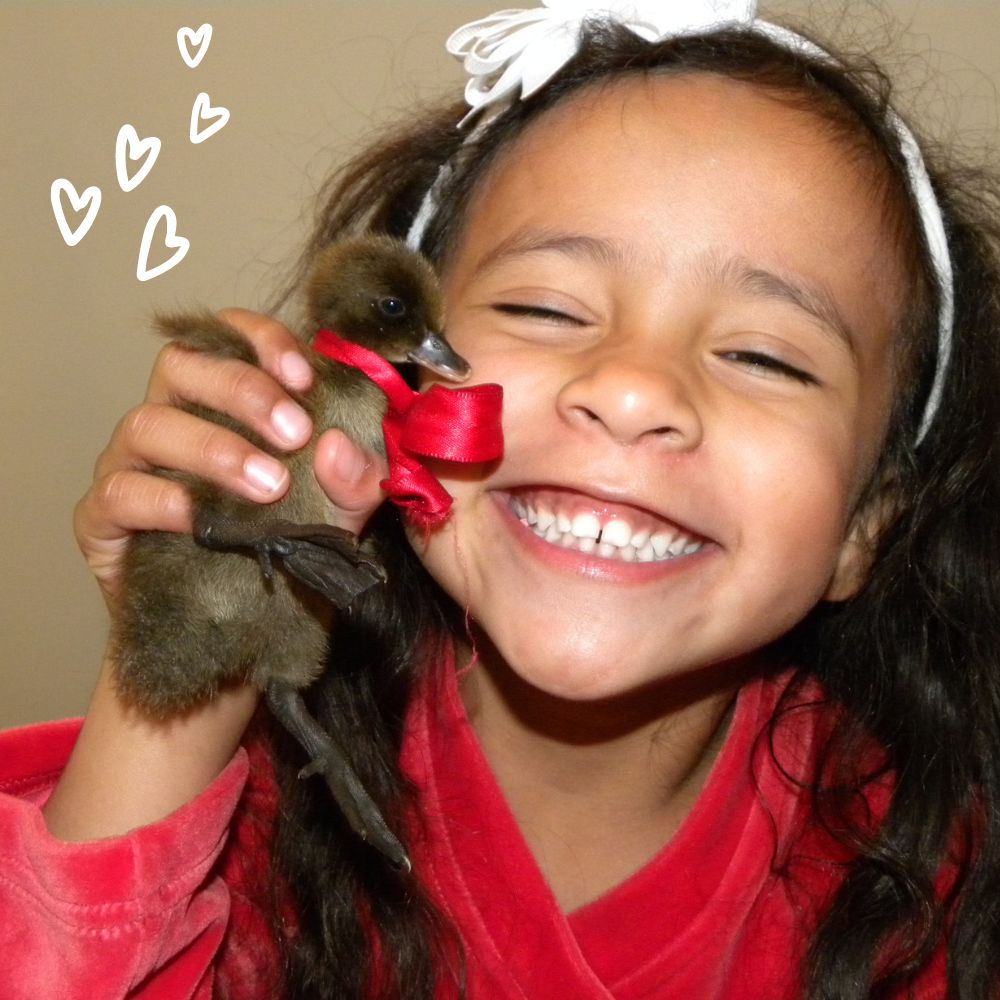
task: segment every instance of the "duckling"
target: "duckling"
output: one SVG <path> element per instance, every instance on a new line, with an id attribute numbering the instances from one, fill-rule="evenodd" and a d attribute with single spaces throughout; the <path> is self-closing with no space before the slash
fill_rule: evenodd
<path id="1" fill-rule="evenodd" d="M 383 568 L 354 535 L 329 524 L 333 507 L 312 473 L 316 438 L 327 429 L 339 428 L 366 451 L 385 453 L 381 424 L 388 404 L 382 391 L 359 370 L 310 350 L 314 387 L 297 398 L 313 420 L 314 435 L 307 447 L 286 456 L 231 419 L 201 406 L 188 406 L 190 412 L 233 429 L 287 464 L 292 482 L 286 495 L 272 504 L 254 504 L 199 478 L 163 469 L 158 474 L 186 483 L 195 506 L 193 536 L 144 531 L 132 537 L 125 560 L 123 603 L 111 635 L 116 684 L 122 697 L 158 719 L 181 713 L 213 697 L 226 683 L 248 681 L 262 690 L 273 713 L 291 731 L 312 758 L 302 774 L 321 772 L 351 827 L 401 868 L 409 867 L 405 852 L 352 770 L 343 751 L 309 714 L 299 692 L 317 678 L 326 663 L 332 615 L 367 589 L 385 581 Z M 312 332 L 326 328 L 392 362 L 415 362 L 454 382 L 466 379 L 470 367 L 444 340 L 442 296 L 433 269 L 424 258 L 390 237 L 366 236 L 335 242 L 319 254 L 306 284 L 307 313 Z M 259 360 L 250 344 L 228 323 L 205 310 L 157 318 L 158 331 L 188 348 L 257 365 Z"/>

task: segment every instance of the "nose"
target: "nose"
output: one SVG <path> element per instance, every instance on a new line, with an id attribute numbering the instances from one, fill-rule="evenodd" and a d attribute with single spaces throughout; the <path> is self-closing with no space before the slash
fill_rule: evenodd
<path id="1" fill-rule="evenodd" d="M 671 364 L 664 358 L 632 357 L 618 354 L 594 359 L 564 384 L 557 397 L 557 406 L 562 419 L 583 432 L 603 434 L 622 444 L 655 443 L 670 451 L 686 451 L 697 447 L 702 438 L 703 426 L 693 383 L 680 365 Z"/>

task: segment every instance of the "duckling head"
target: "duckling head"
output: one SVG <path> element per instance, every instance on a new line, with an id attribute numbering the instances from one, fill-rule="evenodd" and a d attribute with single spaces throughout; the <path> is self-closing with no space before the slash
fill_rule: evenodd
<path id="1" fill-rule="evenodd" d="M 450 347 L 443 333 L 444 307 L 439 283 L 430 262 L 398 240 L 384 235 L 370 235 L 336 241 L 318 254 L 306 285 L 307 308 L 313 329 L 330 329 L 342 337 L 376 353 L 392 362 L 415 362 L 451 381 L 463 381 L 470 373 L 470 365 Z"/>

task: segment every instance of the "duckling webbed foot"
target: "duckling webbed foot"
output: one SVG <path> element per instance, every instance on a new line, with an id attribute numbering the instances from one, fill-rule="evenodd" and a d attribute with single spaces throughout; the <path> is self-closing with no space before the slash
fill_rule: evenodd
<path id="1" fill-rule="evenodd" d="M 274 521 L 263 526 L 246 524 L 223 516 L 214 511 L 202 509 L 195 515 L 194 540 L 203 547 L 215 550 L 248 549 L 255 555 L 265 578 L 271 583 L 274 575 L 273 560 L 278 560 L 288 573 L 323 596 L 338 608 L 347 608 L 360 593 L 386 580 L 385 571 L 376 559 L 361 550 L 357 537 L 348 531 L 326 524 L 298 524 L 287 521 Z"/>

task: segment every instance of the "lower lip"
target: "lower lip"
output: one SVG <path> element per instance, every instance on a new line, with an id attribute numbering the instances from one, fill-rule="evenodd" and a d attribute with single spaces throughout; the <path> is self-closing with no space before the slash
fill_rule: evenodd
<path id="1" fill-rule="evenodd" d="M 621 584 L 644 584 L 672 577 L 693 567 L 702 561 L 715 546 L 707 542 L 696 552 L 657 562 L 629 562 L 618 559 L 608 559 L 546 542 L 516 516 L 502 495 L 494 494 L 493 499 L 503 521 L 520 547 L 532 557 L 556 570 L 597 581 Z"/>

